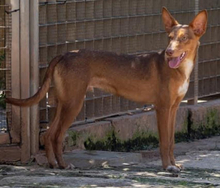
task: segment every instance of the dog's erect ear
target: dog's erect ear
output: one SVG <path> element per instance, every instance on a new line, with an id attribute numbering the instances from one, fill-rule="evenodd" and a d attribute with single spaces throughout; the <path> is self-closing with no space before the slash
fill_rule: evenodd
<path id="1" fill-rule="evenodd" d="M 165 26 L 165 29 L 167 33 L 170 33 L 173 27 L 179 24 L 172 16 L 169 12 L 165 7 L 163 7 L 162 12 L 162 16 L 163 22 Z"/>
<path id="2" fill-rule="evenodd" d="M 195 16 L 195 17 L 191 23 L 189 25 L 192 29 L 195 35 L 199 36 L 200 37 L 206 32 L 207 22 L 207 12 L 208 11 L 204 10 L 200 12 Z"/>

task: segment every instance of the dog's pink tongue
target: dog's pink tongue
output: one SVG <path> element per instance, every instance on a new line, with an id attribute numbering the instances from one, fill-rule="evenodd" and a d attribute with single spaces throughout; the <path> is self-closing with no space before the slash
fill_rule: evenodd
<path id="1" fill-rule="evenodd" d="M 173 59 L 169 60 L 169 64 L 170 68 L 177 68 L 181 61 L 180 62 L 180 57 L 175 57 L 177 58 L 171 58 Z"/>

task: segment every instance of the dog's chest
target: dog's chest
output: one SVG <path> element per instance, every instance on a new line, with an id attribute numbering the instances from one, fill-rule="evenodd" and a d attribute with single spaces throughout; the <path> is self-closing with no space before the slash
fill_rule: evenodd
<path id="1" fill-rule="evenodd" d="M 178 95 L 180 96 L 185 95 L 188 89 L 189 85 L 189 78 L 193 68 L 193 61 L 191 60 L 186 59 L 186 62 L 184 62 L 185 66 L 184 68 L 185 70 L 185 79 L 183 83 L 179 86 L 178 91 Z"/>

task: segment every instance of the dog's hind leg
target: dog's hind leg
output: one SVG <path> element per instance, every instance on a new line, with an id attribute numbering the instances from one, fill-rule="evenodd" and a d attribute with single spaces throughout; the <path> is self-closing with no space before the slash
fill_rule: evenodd
<path id="1" fill-rule="evenodd" d="M 62 106 L 62 108 L 60 116 L 60 120 L 58 126 L 56 130 L 54 142 L 53 143 L 55 156 L 57 161 L 60 168 L 65 168 L 67 167 L 63 159 L 62 153 L 63 145 L 62 145 L 65 133 L 67 130 L 71 125 L 76 117 L 80 111 L 82 107 L 84 99 L 84 97 L 85 91 L 84 93 L 78 94 L 78 98 L 73 96 L 74 97 L 70 100 L 65 102 Z"/>
<path id="2" fill-rule="evenodd" d="M 54 153 L 53 143 L 55 138 L 54 137 L 58 124 L 60 120 L 61 107 L 61 103 L 58 102 L 55 116 L 53 122 L 51 123 L 49 128 L 46 133 L 44 137 L 45 146 L 46 154 L 48 161 L 50 167 L 53 168 L 57 166 Z"/>

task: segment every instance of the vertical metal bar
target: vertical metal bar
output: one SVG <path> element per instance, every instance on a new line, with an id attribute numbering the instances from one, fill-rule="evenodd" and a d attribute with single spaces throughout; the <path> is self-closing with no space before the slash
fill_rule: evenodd
<path id="1" fill-rule="evenodd" d="M 102 92 L 101 99 L 102 100 L 101 103 L 101 111 L 102 115 L 101 116 L 105 115 L 104 114 L 104 99 L 103 95 L 104 95 L 103 91 L 99 91 Z M 103 22 L 104 12 L 104 0 L 102 0 L 102 22 Z M 102 28 L 102 33 L 101 37 L 103 37 L 103 31 L 104 31 Z M 104 27 L 104 22 L 102 25 L 102 27 Z M 102 41 L 102 47 L 103 45 L 103 39 Z M 97 23 L 97 19 L 96 17 L 96 21 Z"/>
<path id="2" fill-rule="evenodd" d="M 197 49 L 197 53 L 195 62 L 194 73 L 194 97 L 193 104 L 197 104 L 198 96 L 198 83 L 199 85 L 198 80 L 198 62 L 199 64 L 198 59 L 198 47 Z M 199 11 L 199 0 L 195 0 L 195 15 L 197 15 Z"/>
<path id="3" fill-rule="evenodd" d="M 86 17 L 86 0 L 84 2 L 84 14 L 83 18 L 84 16 L 83 20 L 84 24 L 85 27 L 84 27 L 86 30 L 86 21 L 85 23 Z M 83 47 L 85 50 L 86 43 L 85 45 L 85 40 L 83 42 Z M 86 37 L 86 32 L 84 29 L 84 33 L 85 33 L 84 35 L 84 39 Z"/>
<path id="4" fill-rule="evenodd" d="M 11 92 L 12 97 L 16 98 L 20 98 L 20 48 L 20 26 L 19 22 L 20 20 L 20 16 L 19 11 L 12 13 L 12 18 L 11 27 L 12 25 L 11 32 L 11 41 L 14 41 L 11 45 L 11 88 L 12 94 Z M 11 134 L 12 139 L 12 143 L 15 143 L 20 142 L 21 125 L 20 108 L 21 107 L 12 106 L 11 111 L 12 109 L 12 124 L 10 132 Z M 20 0 L 7 0 L 6 3 L 10 3 L 11 4 L 11 8 L 12 10 L 19 9 L 20 7 Z"/>
<path id="5" fill-rule="evenodd" d="M 29 15 L 29 0 L 20 0 L 20 62 L 21 62 L 20 66 L 21 90 L 21 98 L 28 98 L 30 95 L 30 63 L 29 65 L 30 59 L 30 46 L 29 41 L 30 43 L 29 20 L 30 16 Z M 22 108 L 21 111 L 21 118 L 22 122 L 21 137 L 22 137 L 21 144 L 21 162 L 24 163 L 28 162 L 30 158 L 30 108 Z"/>
<path id="6" fill-rule="evenodd" d="M 75 10 L 75 13 L 74 18 L 75 16 L 74 22 L 75 32 L 74 41 L 75 45 L 75 49 L 80 50 L 76 47 L 77 45 L 76 44 L 77 30 L 77 3 L 78 2 L 74 1 L 75 7 L 74 6 Z M 82 111 L 83 109 L 83 117 L 86 123 L 87 119 L 87 112 L 86 105 L 86 101 L 84 100 L 83 106 Z"/>
<path id="7" fill-rule="evenodd" d="M 30 1 L 30 74 L 30 83 L 30 92 L 31 96 L 35 94 L 37 91 L 39 87 L 39 66 L 38 68 L 39 60 L 39 4 L 38 0 L 34 0 L 36 1 Z M 34 105 L 36 106 L 31 107 L 30 112 L 31 117 L 30 124 L 31 133 L 30 137 L 31 141 L 31 154 L 36 154 L 39 148 L 39 110 L 38 105 Z"/>
<path id="8" fill-rule="evenodd" d="M 194 77 L 194 82 L 193 95 L 193 99 L 187 101 L 188 104 L 192 105 L 197 104 L 198 98 L 198 81 L 199 83 L 198 78 L 198 54 L 199 56 L 198 51 L 199 53 L 198 47 L 197 49 L 195 62 L 194 73 L 193 71 Z M 197 15 L 199 11 L 199 0 L 195 0 L 194 5 L 195 8 L 194 9 L 195 15 Z"/>
<path id="9" fill-rule="evenodd" d="M 11 34 L 11 29 L 12 25 L 11 20 L 11 14 L 5 14 L 5 26 L 8 28 L 4 29 L 5 31 L 5 45 L 7 48 L 5 50 L 5 68 L 9 70 L 11 69 Z M 13 105 L 7 104 L 6 105 L 6 124 L 8 132 L 9 140 L 10 138 L 10 143 L 12 142 L 11 131 L 10 133 L 11 125 L 11 106 Z M 11 90 L 11 71 L 5 71 L 5 82 L 6 86 L 5 89 L 7 90 Z M 11 6 L 8 6 L 10 11 L 11 11 Z"/>

